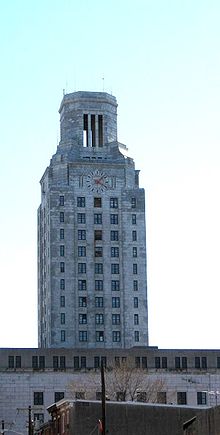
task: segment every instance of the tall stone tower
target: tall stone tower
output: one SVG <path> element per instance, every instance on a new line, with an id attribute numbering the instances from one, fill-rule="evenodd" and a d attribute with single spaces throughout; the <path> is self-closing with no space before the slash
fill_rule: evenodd
<path id="1" fill-rule="evenodd" d="M 117 142 L 117 103 L 115 97 L 103 92 L 75 92 L 63 96 L 60 109 L 61 139 L 56 152 L 52 159 L 41 180 L 41 204 L 38 211 L 38 297 L 39 347 L 108 348 L 125 348 L 148 345 L 148 323 L 147 300 L 145 216 L 145 202 L 144 189 L 139 188 L 139 171 L 135 169 L 134 161 L 127 154 L 127 147 Z"/>

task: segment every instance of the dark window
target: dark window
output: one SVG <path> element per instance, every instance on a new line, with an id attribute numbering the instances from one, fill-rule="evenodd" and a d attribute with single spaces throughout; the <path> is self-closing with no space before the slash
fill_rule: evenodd
<path id="1" fill-rule="evenodd" d="M 58 369 L 59 367 L 59 360 L 58 356 L 53 356 L 53 367 L 54 369 Z"/>
<path id="2" fill-rule="evenodd" d="M 111 257 L 119 257 L 119 247 L 111 247 Z"/>
<path id="3" fill-rule="evenodd" d="M 87 298 L 85 297 L 79 297 L 79 307 L 86 307 L 87 305 Z"/>
<path id="4" fill-rule="evenodd" d="M 147 369 L 147 357 L 142 357 L 142 367 L 143 369 Z"/>
<path id="5" fill-rule="evenodd" d="M 196 369 L 200 369 L 200 357 L 195 357 L 195 367 Z"/>
<path id="6" fill-rule="evenodd" d="M 61 290 L 65 290 L 65 279 L 60 279 L 60 288 Z"/>
<path id="7" fill-rule="evenodd" d="M 180 405 L 186 405 L 187 403 L 187 397 L 186 392 L 177 392 L 177 404 Z"/>
<path id="8" fill-rule="evenodd" d="M 101 263 L 95 263 L 94 267 L 95 265 L 95 274 L 103 274 L 103 264 Z"/>
<path id="9" fill-rule="evenodd" d="M 54 395 L 54 399 L 55 403 L 63 399 L 64 397 L 64 392 L 55 392 Z"/>
<path id="10" fill-rule="evenodd" d="M 34 405 L 43 405 L 44 403 L 44 401 L 43 392 L 34 392 Z"/>
<path id="11" fill-rule="evenodd" d="M 79 357 L 78 356 L 74 356 L 74 368 L 75 370 L 79 370 L 80 366 L 79 368 Z"/>
<path id="12" fill-rule="evenodd" d="M 132 232 L 132 241 L 137 241 L 137 232 L 138 231 L 134 230 Z"/>
<path id="13" fill-rule="evenodd" d="M 87 287 L 87 285 L 86 280 L 79 280 L 78 283 L 78 291 L 86 291 Z"/>
<path id="14" fill-rule="evenodd" d="M 99 197 L 95 197 L 94 200 L 94 207 L 98 207 L 101 208 L 102 206 L 102 199 Z"/>
<path id="15" fill-rule="evenodd" d="M 64 212 L 60 212 L 60 223 L 64 223 Z"/>
<path id="16" fill-rule="evenodd" d="M 134 314 L 134 325 L 138 325 L 139 323 L 139 318 L 138 314 Z"/>
<path id="17" fill-rule="evenodd" d="M 85 197 L 77 197 L 77 207 L 85 207 Z"/>
<path id="18" fill-rule="evenodd" d="M 137 257 L 137 247 L 133 247 L 132 253 L 133 251 L 133 257 Z"/>
<path id="19" fill-rule="evenodd" d="M 79 314 L 79 324 L 87 324 L 87 315 L 85 314 Z"/>
<path id="20" fill-rule="evenodd" d="M 60 305 L 61 307 L 65 307 L 65 296 L 60 296 Z"/>
<path id="21" fill-rule="evenodd" d="M 133 264 L 133 274 L 137 274 L 137 264 Z"/>
<path id="22" fill-rule="evenodd" d="M 61 313 L 60 316 L 60 320 L 61 324 L 65 324 L 65 313 Z"/>
<path id="23" fill-rule="evenodd" d="M 86 263 L 78 263 L 78 272 L 79 274 L 83 274 L 86 273 Z"/>
<path id="24" fill-rule="evenodd" d="M 78 246 L 78 257 L 85 257 L 86 255 L 86 246 Z"/>
<path id="25" fill-rule="evenodd" d="M 118 214 L 110 214 L 110 224 L 116 224 L 117 226 L 118 222 Z"/>
<path id="26" fill-rule="evenodd" d="M 111 264 L 111 274 L 119 274 L 119 264 L 117 263 L 115 264 Z"/>
<path id="27" fill-rule="evenodd" d="M 120 281 L 118 280 L 112 280 L 111 283 L 111 290 L 114 291 L 119 291 L 120 289 Z"/>
<path id="28" fill-rule="evenodd" d="M 95 317 L 95 323 L 98 324 L 104 324 L 104 318 L 103 314 L 96 314 Z"/>
<path id="29" fill-rule="evenodd" d="M 160 357 L 155 357 L 155 367 L 156 369 L 160 369 L 160 365 L 161 367 L 160 362 Z"/>
<path id="30" fill-rule="evenodd" d="M 139 357 L 135 357 L 135 366 L 136 368 L 140 368 L 140 367 L 141 363 L 140 365 L 141 358 Z"/>
<path id="31" fill-rule="evenodd" d="M 219 370 L 220 366 L 220 357 L 217 357 L 217 367 Z"/>
<path id="32" fill-rule="evenodd" d="M 64 196 L 62 195 L 60 195 L 59 200 L 59 204 L 60 206 L 64 206 Z"/>
<path id="33" fill-rule="evenodd" d="M 81 356 L 81 369 L 86 369 L 86 357 L 85 356 Z"/>
<path id="34" fill-rule="evenodd" d="M 96 257 L 102 257 L 103 255 L 103 248 L 98 246 L 95 246 L 94 251 L 95 258 Z"/>
<path id="35" fill-rule="evenodd" d="M 66 367 L 66 360 L 65 356 L 60 356 L 60 369 L 65 369 Z"/>
<path id="36" fill-rule="evenodd" d="M 121 335 L 120 331 L 113 331 L 112 334 L 112 341 L 115 342 L 120 342 L 121 340 Z"/>
<path id="37" fill-rule="evenodd" d="M 142 391 L 137 391 L 137 402 L 144 402 L 142 403 L 146 402 L 147 398 L 147 396 L 146 392 Z"/>
<path id="38" fill-rule="evenodd" d="M 21 368 L 21 356 L 16 356 L 15 359 L 15 367 L 17 368 Z"/>
<path id="39" fill-rule="evenodd" d="M 162 357 L 162 368 L 165 369 L 167 368 L 167 357 Z"/>
<path id="40" fill-rule="evenodd" d="M 118 208 L 118 198 L 112 197 L 114 198 L 110 198 L 110 208 Z"/>
<path id="41" fill-rule="evenodd" d="M 61 330 L 61 342 L 65 342 L 66 338 L 66 335 L 65 330 Z"/>
<path id="42" fill-rule="evenodd" d="M 136 224 L 136 214 L 132 214 L 132 224 Z"/>
<path id="43" fill-rule="evenodd" d="M 110 231 L 110 240 L 113 241 L 118 241 L 119 237 L 119 234 L 117 230 L 114 230 Z"/>
<path id="44" fill-rule="evenodd" d="M 138 282 L 139 281 L 135 280 L 133 282 L 133 291 L 138 291 Z"/>
<path id="45" fill-rule="evenodd" d="M 65 249 L 64 245 L 60 245 L 60 256 L 65 256 Z"/>
<path id="46" fill-rule="evenodd" d="M 115 360 L 115 367 L 120 367 L 120 357 L 117 357 L 116 355 Z"/>
<path id="47" fill-rule="evenodd" d="M 139 342 L 139 331 L 135 331 L 134 334 L 134 338 L 135 342 Z"/>
<path id="48" fill-rule="evenodd" d="M 107 366 L 107 358 L 105 356 L 101 356 L 101 363 L 105 369 Z"/>
<path id="49" fill-rule="evenodd" d="M 77 223 L 80 224 L 85 224 L 86 222 L 86 214 L 84 213 L 78 213 L 77 216 Z"/>
<path id="50" fill-rule="evenodd" d="M 32 356 L 32 368 L 34 369 L 38 369 L 38 356 Z"/>
<path id="51" fill-rule="evenodd" d="M 103 342 L 104 340 L 104 331 L 96 331 L 96 342 Z"/>
<path id="52" fill-rule="evenodd" d="M 158 391 L 160 392 L 157 392 L 157 403 L 164 404 L 168 403 L 167 402 L 166 392 L 162 391 Z"/>
<path id="53" fill-rule="evenodd" d="M 87 331 L 79 331 L 79 340 L 80 342 L 84 342 L 87 341 Z"/>
<path id="54" fill-rule="evenodd" d="M 13 369 L 14 367 L 14 356 L 9 356 L 8 359 L 8 368 Z"/>
<path id="55" fill-rule="evenodd" d="M 102 214 L 100 213 L 95 213 L 94 216 L 94 224 L 102 224 Z"/>
<path id="56" fill-rule="evenodd" d="M 65 263 L 64 262 L 60 262 L 60 272 L 63 273 L 65 272 Z"/>
<path id="57" fill-rule="evenodd" d="M 175 369 L 180 369 L 181 367 L 180 361 L 180 357 L 175 357 Z"/>
<path id="58" fill-rule="evenodd" d="M 62 227 L 60 230 L 60 238 L 61 240 L 64 239 L 64 230 Z"/>
<path id="59" fill-rule="evenodd" d="M 102 308 L 103 306 L 103 297 L 95 297 L 95 306 L 98 308 Z"/>
<path id="60" fill-rule="evenodd" d="M 204 391 L 200 392 L 197 392 L 197 405 L 206 405 L 207 403 L 207 393 Z"/>
<path id="61" fill-rule="evenodd" d="M 78 240 L 86 240 L 86 230 L 78 230 Z"/>
<path id="62" fill-rule="evenodd" d="M 102 240 L 102 230 L 95 230 L 94 233 L 94 240 Z"/>
<path id="63" fill-rule="evenodd" d="M 39 357 L 39 369 L 45 369 L 45 356 L 41 355 Z"/>
<path id="64" fill-rule="evenodd" d="M 134 297 L 134 308 L 138 308 L 138 297 Z"/>
<path id="65" fill-rule="evenodd" d="M 95 290 L 98 291 L 103 291 L 103 280 L 95 280 Z"/>
<path id="66" fill-rule="evenodd" d="M 187 357 L 182 357 L 182 369 L 187 369 Z"/>
<path id="67" fill-rule="evenodd" d="M 119 325 L 120 323 L 120 314 L 112 314 L 112 324 L 115 325 Z"/>
<path id="68" fill-rule="evenodd" d="M 132 198 L 131 199 L 131 206 L 132 208 L 136 208 L 136 198 L 134 197 Z"/>
<path id="69" fill-rule="evenodd" d="M 207 369 L 207 358 L 206 357 L 202 357 L 201 361 L 202 359 L 202 363 L 201 366 L 202 364 L 202 369 Z"/>
<path id="70" fill-rule="evenodd" d="M 120 297 L 112 297 L 112 308 L 120 308 Z"/>
<path id="71" fill-rule="evenodd" d="M 100 366 L 100 357 L 99 356 L 95 356 L 94 359 L 94 368 L 99 368 Z"/>

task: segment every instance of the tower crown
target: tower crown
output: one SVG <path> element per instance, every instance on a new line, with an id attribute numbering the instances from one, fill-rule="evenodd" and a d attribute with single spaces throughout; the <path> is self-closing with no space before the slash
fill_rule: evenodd
<path id="1" fill-rule="evenodd" d="M 105 92 L 90 92 L 80 91 L 64 95 L 59 111 L 60 115 L 61 141 L 60 146 L 67 141 L 73 141 L 75 146 L 84 147 L 102 147 L 110 142 L 117 141 L 117 102 L 115 97 Z"/>

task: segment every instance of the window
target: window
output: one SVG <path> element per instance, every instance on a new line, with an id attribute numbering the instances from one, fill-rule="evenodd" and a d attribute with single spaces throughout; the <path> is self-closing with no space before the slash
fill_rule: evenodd
<path id="1" fill-rule="evenodd" d="M 61 342 L 65 342 L 66 338 L 65 330 L 61 330 Z"/>
<path id="2" fill-rule="evenodd" d="M 65 296 L 60 296 L 60 307 L 65 307 Z"/>
<path id="3" fill-rule="evenodd" d="M 79 307 L 86 307 L 87 305 L 87 298 L 85 297 L 79 297 Z"/>
<path id="4" fill-rule="evenodd" d="M 53 369 L 57 370 L 59 367 L 59 360 L 58 356 L 53 356 Z"/>
<path id="5" fill-rule="evenodd" d="M 200 369 L 200 357 L 195 357 L 195 367 L 196 369 Z"/>
<path id="6" fill-rule="evenodd" d="M 120 331 L 113 331 L 112 334 L 112 341 L 115 342 L 120 342 L 121 340 L 121 335 Z"/>
<path id="7" fill-rule="evenodd" d="M 104 340 L 104 331 L 96 331 L 96 342 L 103 342 Z"/>
<path id="8" fill-rule="evenodd" d="M 60 272 L 63 273 L 65 272 L 65 263 L 64 262 L 60 262 Z"/>
<path id="9" fill-rule="evenodd" d="M 86 240 L 86 230 L 78 230 L 78 240 Z"/>
<path id="10" fill-rule="evenodd" d="M 112 324 L 115 325 L 119 325 L 120 323 L 120 314 L 112 314 Z"/>
<path id="11" fill-rule="evenodd" d="M 87 331 L 79 331 L 79 341 L 82 342 L 86 342 L 87 340 Z"/>
<path id="12" fill-rule="evenodd" d="M 133 264 L 133 274 L 137 274 L 137 264 Z"/>
<path id="13" fill-rule="evenodd" d="M 94 359 L 94 368 L 99 368 L 100 366 L 100 357 L 99 356 L 95 356 Z"/>
<path id="14" fill-rule="evenodd" d="M 86 369 L 86 357 L 85 356 L 81 356 L 81 369 Z"/>
<path id="15" fill-rule="evenodd" d="M 207 403 L 207 393 L 204 391 L 200 392 L 197 392 L 197 405 L 206 405 Z"/>
<path id="16" fill-rule="evenodd" d="M 187 357 L 182 357 L 182 369 L 187 369 Z"/>
<path id="17" fill-rule="evenodd" d="M 102 230 L 95 230 L 94 233 L 94 240 L 102 240 Z"/>
<path id="18" fill-rule="evenodd" d="M 87 283 L 86 280 L 79 280 L 78 283 L 78 291 L 86 291 L 87 287 Z"/>
<path id="19" fill-rule="evenodd" d="M 207 358 L 206 357 L 202 357 L 202 369 L 207 369 Z"/>
<path id="20" fill-rule="evenodd" d="M 34 392 L 34 405 L 43 405 L 44 403 L 44 401 L 43 392 Z"/>
<path id="21" fill-rule="evenodd" d="M 79 274 L 83 274 L 86 273 L 86 263 L 78 263 L 78 272 Z"/>
<path id="22" fill-rule="evenodd" d="M 118 223 L 118 214 L 110 214 L 110 224 L 112 224 L 117 225 Z"/>
<path id="23" fill-rule="evenodd" d="M 86 246 L 78 246 L 78 257 L 85 257 L 86 255 Z"/>
<path id="24" fill-rule="evenodd" d="M 132 208 L 136 208 L 136 198 L 134 197 L 132 198 L 131 199 L 131 206 Z"/>
<path id="25" fill-rule="evenodd" d="M 187 397 L 186 392 L 177 392 L 177 404 L 180 405 L 186 405 L 187 403 Z"/>
<path id="26" fill-rule="evenodd" d="M 66 365 L 66 361 L 65 356 L 60 356 L 60 369 L 65 369 Z"/>
<path id="27" fill-rule="evenodd" d="M 60 230 L 60 240 L 64 239 L 64 230 L 62 227 Z"/>
<path id="28" fill-rule="evenodd" d="M 120 297 L 112 297 L 112 308 L 120 308 Z"/>
<path id="29" fill-rule="evenodd" d="M 139 323 L 139 318 L 138 314 L 134 314 L 134 325 L 138 325 Z"/>
<path id="30" fill-rule="evenodd" d="M 165 404 L 167 403 L 167 399 L 166 392 L 162 391 L 158 391 L 160 392 L 157 392 L 157 403 L 161 404 Z"/>
<path id="31" fill-rule="evenodd" d="M 64 223 L 64 212 L 60 212 L 60 223 Z"/>
<path id="32" fill-rule="evenodd" d="M 86 214 L 84 213 L 78 213 L 77 216 L 77 223 L 80 224 L 85 224 L 86 222 Z"/>
<path id="33" fill-rule="evenodd" d="M 180 361 L 180 357 L 175 357 L 175 369 L 180 369 L 181 367 Z"/>
<path id="34" fill-rule="evenodd" d="M 120 281 L 118 280 L 112 280 L 111 283 L 111 290 L 114 291 L 119 291 L 120 289 Z"/>
<path id="35" fill-rule="evenodd" d="M 155 357 L 155 367 L 156 369 L 160 369 L 161 365 L 160 361 L 160 357 Z"/>
<path id="36" fill-rule="evenodd" d="M 96 314 L 95 317 L 95 323 L 98 324 L 103 324 L 104 322 L 104 318 L 103 314 Z"/>
<path id="37" fill-rule="evenodd" d="M 95 258 L 96 257 L 102 257 L 103 255 L 103 248 L 101 247 L 95 246 L 94 251 Z"/>
<path id="38" fill-rule="evenodd" d="M 64 397 L 64 392 L 55 392 L 54 395 L 54 401 L 57 402 L 63 399 Z"/>
<path id="39" fill-rule="evenodd" d="M 137 247 L 133 247 L 132 252 L 133 250 L 133 257 L 137 257 Z"/>
<path id="40" fill-rule="evenodd" d="M 113 197 L 111 198 L 110 199 L 110 208 L 118 208 L 118 198 Z"/>
<path id="41" fill-rule="evenodd" d="M 60 195 L 59 200 L 59 204 L 60 206 L 64 206 L 64 196 L 62 195 Z"/>
<path id="42" fill-rule="evenodd" d="M 85 197 L 77 197 L 77 207 L 85 207 Z"/>
<path id="43" fill-rule="evenodd" d="M 119 257 L 119 247 L 111 247 L 111 257 Z"/>
<path id="44" fill-rule="evenodd" d="M 147 369 L 147 357 L 142 357 L 142 367 L 143 369 Z"/>
<path id="45" fill-rule="evenodd" d="M 95 265 L 95 274 L 103 274 L 103 264 L 101 263 L 95 263 L 94 267 Z"/>
<path id="46" fill-rule="evenodd" d="M 132 241 L 137 241 L 137 232 L 138 231 L 134 230 L 132 232 Z"/>
<path id="47" fill-rule="evenodd" d="M 60 256 L 64 256 L 65 254 L 65 249 L 64 245 L 60 245 Z"/>
<path id="48" fill-rule="evenodd" d="M 142 391 L 137 391 L 137 402 L 141 402 L 143 403 L 147 401 L 147 396 L 146 392 Z"/>
<path id="49" fill-rule="evenodd" d="M 100 213 L 95 213 L 94 216 L 94 224 L 102 224 L 102 214 Z"/>
<path id="50" fill-rule="evenodd" d="M 98 291 L 103 291 L 103 280 L 95 280 L 95 290 Z"/>
<path id="51" fill-rule="evenodd" d="M 74 368 L 75 370 L 79 370 L 80 366 L 79 368 L 79 356 L 74 356 Z"/>
<path id="52" fill-rule="evenodd" d="M 136 224 L 136 214 L 132 214 L 132 224 Z"/>
<path id="53" fill-rule="evenodd" d="M 116 355 L 115 360 L 115 367 L 120 367 L 120 357 L 117 357 Z"/>
<path id="54" fill-rule="evenodd" d="M 117 231 L 112 230 L 111 232 L 110 230 L 110 240 L 113 241 L 118 241 L 119 237 L 118 235 L 118 231 L 116 230 Z"/>
<path id="55" fill-rule="evenodd" d="M 167 369 L 167 357 L 162 357 L 162 367 L 163 369 Z"/>
<path id="56" fill-rule="evenodd" d="M 95 307 L 100 308 L 104 307 L 103 306 L 103 297 L 95 297 Z"/>
<path id="57" fill-rule="evenodd" d="M 13 369 L 14 367 L 14 356 L 9 356 L 8 359 L 8 367 L 9 369 Z"/>
<path id="58" fill-rule="evenodd" d="M 60 288 L 61 290 L 65 290 L 65 279 L 60 279 Z"/>
<path id="59" fill-rule="evenodd" d="M 135 366 L 136 368 L 140 368 L 140 357 L 135 357 Z"/>
<path id="60" fill-rule="evenodd" d="M 102 364 L 105 369 L 107 366 L 107 358 L 105 356 L 101 356 L 101 366 Z"/>
<path id="61" fill-rule="evenodd" d="M 116 400 L 119 401 L 125 401 L 126 399 L 126 393 L 122 391 L 118 391 L 120 392 L 116 392 Z"/>
<path id="62" fill-rule="evenodd" d="M 138 297 L 134 297 L 134 308 L 138 308 Z"/>
<path id="63" fill-rule="evenodd" d="M 33 357 L 32 355 L 32 368 L 35 370 L 39 368 L 38 361 L 38 356 L 34 355 Z"/>
<path id="64" fill-rule="evenodd" d="M 133 291 L 138 291 L 138 282 L 139 281 L 135 280 L 133 282 Z"/>
<path id="65" fill-rule="evenodd" d="M 102 207 L 102 199 L 99 197 L 95 197 L 94 200 L 94 207 L 100 207 L 98 208 Z"/>
<path id="66" fill-rule="evenodd" d="M 96 392 L 96 399 L 97 401 L 101 401 L 102 399 L 102 392 Z"/>
<path id="67" fill-rule="evenodd" d="M 79 314 L 79 324 L 87 324 L 87 315 L 85 314 Z"/>
<path id="68" fill-rule="evenodd" d="M 219 370 L 220 366 L 220 357 L 218 355 L 217 360 L 217 367 Z"/>
<path id="69" fill-rule="evenodd" d="M 60 316 L 60 320 L 61 324 L 65 324 L 65 313 L 61 313 Z"/>
<path id="70" fill-rule="evenodd" d="M 139 331 L 135 331 L 134 334 L 134 338 L 135 342 L 139 342 Z"/>
<path id="71" fill-rule="evenodd" d="M 111 264 L 111 274 L 119 274 L 119 264 L 115 263 L 117 264 Z"/>

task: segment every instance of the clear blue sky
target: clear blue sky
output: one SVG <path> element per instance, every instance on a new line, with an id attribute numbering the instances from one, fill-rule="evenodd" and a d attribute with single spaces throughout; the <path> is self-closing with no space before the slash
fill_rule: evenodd
<path id="1" fill-rule="evenodd" d="M 219 348 L 220 232 L 220 206 L 219 201 L 220 173 L 220 127 L 220 4 L 219 0 L 109 0 L 61 0 L 14 0 L 0 3 L 0 87 L 1 169 L 0 173 L 1 189 L 0 261 L 1 285 L 0 346 L 37 346 L 37 287 L 36 264 L 37 243 L 36 214 L 40 199 L 39 181 L 56 148 L 59 138 L 59 119 L 58 110 L 64 87 L 67 93 L 77 90 L 102 91 L 104 78 L 104 90 L 115 95 L 118 101 L 118 139 L 127 145 L 141 172 L 141 185 L 146 188 L 147 213 L 148 276 L 150 344 L 165 348 Z"/>

